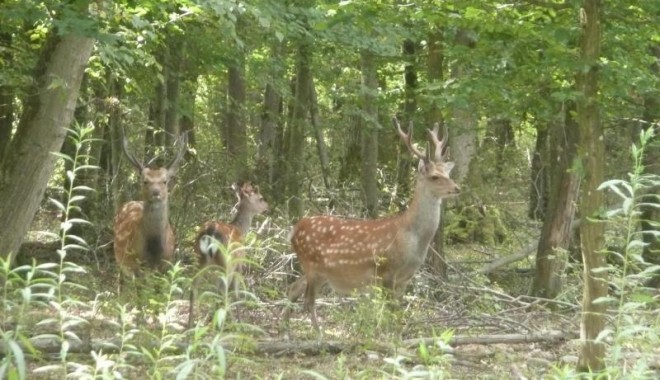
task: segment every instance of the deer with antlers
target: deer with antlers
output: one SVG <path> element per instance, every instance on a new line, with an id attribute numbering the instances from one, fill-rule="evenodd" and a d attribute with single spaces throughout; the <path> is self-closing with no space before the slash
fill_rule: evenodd
<path id="1" fill-rule="evenodd" d="M 186 150 L 187 134 L 183 134 L 178 142 L 178 149 L 173 159 L 164 167 L 148 168 L 129 151 L 127 138 L 123 136 L 122 149 L 128 160 L 138 172 L 142 181 L 141 194 L 141 200 L 127 202 L 121 207 L 114 220 L 114 250 L 116 261 L 120 268 L 122 274 L 134 277 L 143 265 L 153 269 L 162 269 L 164 262 L 172 260 L 174 256 L 175 240 L 173 229 L 169 222 L 168 185 L 176 173 Z"/>
<path id="2" fill-rule="evenodd" d="M 439 225 L 442 199 L 457 195 L 461 189 L 448 176 L 455 163 L 447 161 L 443 149 L 446 144 L 446 129 L 442 139 L 438 138 L 439 126 L 437 122 L 432 130 L 428 130 L 429 146 L 424 154 L 412 144 L 412 121 L 407 134 L 403 132 L 397 119 L 393 118 L 394 128 L 411 153 L 419 158 L 418 173 L 414 194 L 407 210 L 400 214 L 385 218 L 368 220 L 348 219 L 331 216 L 317 216 L 303 218 L 294 226 L 291 243 L 305 274 L 291 286 L 288 293 L 289 302 L 295 302 L 304 292 L 304 310 L 310 314 L 312 325 L 319 331 L 315 307 L 316 293 L 323 284 L 328 283 L 336 290 L 342 293 L 349 293 L 373 284 L 380 284 L 397 296 L 401 295 L 409 281 L 424 262 L 431 242 Z M 289 318 L 289 308 L 284 319 Z"/>
<path id="3" fill-rule="evenodd" d="M 234 278 L 234 273 L 242 273 L 245 250 L 239 246 L 248 232 L 255 216 L 268 211 L 269 205 L 261 194 L 258 186 L 254 186 L 250 181 L 239 184 L 231 184 L 238 201 L 234 208 L 237 214 L 229 224 L 219 221 L 209 221 L 200 228 L 194 243 L 194 249 L 202 268 L 214 266 L 224 271 L 227 288 L 238 292 L 238 281 Z M 195 292 L 194 287 L 190 297 L 189 324 L 193 321 L 193 309 Z"/>

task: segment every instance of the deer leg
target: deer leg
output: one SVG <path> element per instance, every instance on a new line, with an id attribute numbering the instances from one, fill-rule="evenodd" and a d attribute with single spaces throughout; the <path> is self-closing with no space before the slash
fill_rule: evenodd
<path id="1" fill-rule="evenodd" d="M 310 314 L 311 321 L 313 326 L 316 331 L 320 332 L 320 329 L 317 320 L 315 305 L 315 301 L 316 295 L 319 285 L 321 285 L 321 282 L 318 277 L 310 279 L 309 277 L 307 280 L 307 285 L 305 291 L 304 310 Z"/>
<path id="2" fill-rule="evenodd" d="M 286 331 L 287 339 L 289 336 L 289 323 L 291 312 L 293 307 L 293 303 L 297 301 L 301 295 L 305 292 L 307 282 L 305 276 L 301 276 L 292 284 L 289 287 L 287 294 L 288 303 L 285 307 L 284 311 L 282 315 L 282 328 Z"/>

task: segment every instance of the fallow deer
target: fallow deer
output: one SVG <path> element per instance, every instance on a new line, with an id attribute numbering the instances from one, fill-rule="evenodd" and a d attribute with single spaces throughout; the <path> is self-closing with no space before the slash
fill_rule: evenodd
<path id="1" fill-rule="evenodd" d="M 151 168 L 146 167 L 129 151 L 128 142 L 124 135 L 122 142 L 122 149 L 129 162 L 133 165 L 140 175 L 142 183 L 141 190 L 141 200 L 127 202 L 121 207 L 114 220 L 114 250 L 116 261 L 123 275 L 134 277 L 142 266 L 147 266 L 154 269 L 162 269 L 164 262 L 172 260 L 174 256 L 175 240 L 173 229 L 169 222 L 168 187 L 169 182 L 174 176 L 186 151 L 187 133 L 179 139 L 178 150 L 173 159 L 165 167 Z"/>
<path id="2" fill-rule="evenodd" d="M 228 248 L 232 242 L 240 242 L 248 232 L 253 219 L 257 215 L 267 211 L 269 206 L 261 194 L 258 186 L 253 186 L 249 181 L 241 184 L 232 184 L 232 188 L 237 196 L 238 202 L 235 207 L 237 211 L 235 216 L 230 223 L 226 223 L 218 221 L 210 221 L 204 224 L 200 229 L 195 240 L 194 249 L 202 266 L 215 265 L 225 269 L 227 265 L 227 259 L 223 253 L 221 247 Z M 234 250 L 233 255 L 240 259 L 244 253 L 242 250 Z"/>
<path id="3" fill-rule="evenodd" d="M 236 214 L 230 224 L 219 221 L 210 221 L 201 226 L 195 239 L 194 248 L 201 267 L 215 266 L 225 272 L 227 288 L 237 291 L 238 283 L 234 277 L 234 273 L 242 273 L 245 250 L 239 246 L 249 230 L 253 219 L 256 215 L 266 212 L 269 206 L 260 192 L 259 188 L 248 181 L 241 184 L 231 184 L 238 200 L 235 206 Z M 190 299 L 189 324 L 192 324 L 195 293 L 194 284 Z"/>
<path id="4" fill-rule="evenodd" d="M 439 125 L 428 131 L 429 144 L 425 154 L 412 144 L 412 122 L 407 134 L 403 132 L 396 118 L 393 118 L 394 127 L 410 152 L 419 159 L 418 174 L 414 194 L 407 210 L 395 216 L 370 220 L 346 219 L 333 216 L 318 216 L 302 218 L 294 227 L 290 242 L 301 264 L 304 275 L 291 286 L 288 293 L 289 302 L 294 302 L 304 293 L 304 310 L 309 313 L 313 327 L 319 331 L 315 307 L 316 291 L 327 282 L 337 291 L 345 294 L 372 284 L 380 284 L 397 296 L 401 295 L 409 281 L 424 262 L 431 242 L 439 225 L 442 199 L 458 194 L 461 188 L 448 177 L 455 163 L 446 161 L 446 153 L 442 152 L 448 138 L 444 132 L 442 140 L 438 139 Z M 288 320 L 290 310 L 286 309 L 285 320 Z"/>

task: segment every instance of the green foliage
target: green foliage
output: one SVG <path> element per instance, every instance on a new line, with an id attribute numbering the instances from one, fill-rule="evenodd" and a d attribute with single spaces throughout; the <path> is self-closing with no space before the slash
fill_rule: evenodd
<path id="1" fill-rule="evenodd" d="M 608 267 L 611 273 L 611 285 L 615 290 L 613 296 L 596 302 L 609 302 L 616 307 L 616 320 L 613 328 L 604 330 L 599 339 L 613 339 L 608 360 L 612 363 L 608 368 L 609 374 L 614 377 L 649 378 L 655 377 L 651 362 L 655 360 L 652 353 L 660 342 L 657 326 L 659 320 L 657 314 L 648 312 L 658 308 L 658 298 L 653 296 L 653 290 L 646 287 L 646 283 L 660 271 L 660 266 L 647 262 L 643 255 L 643 248 L 648 244 L 644 240 L 644 234 L 650 234 L 658 238 L 658 230 L 639 230 L 643 207 L 660 207 L 660 198 L 657 193 L 648 197 L 648 191 L 660 187 L 660 175 L 645 172 L 643 163 L 645 154 L 655 136 L 653 128 L 648 128 L 640 133 L 638 144 L 633 144 L 631 151 L 634 165 L 626 180 L 608 180 L 600 186 L 599 190 L 607 189 L 617 195 L 621 200 L 620 206 L 606 213 L 610 223 L 621 225 L 623 233 L 616 240 L 615 246 L 623 247 L 621 251 L 609 251 L 620 265 Z M 631 349 L 638 353 L 632 361 L 629 357 Z"/>

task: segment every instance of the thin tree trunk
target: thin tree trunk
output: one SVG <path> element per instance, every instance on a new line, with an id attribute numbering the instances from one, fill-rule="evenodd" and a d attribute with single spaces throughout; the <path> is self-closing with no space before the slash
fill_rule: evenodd
<path id="1" fill-rule="evenodd" d="M 427 74 L 429 85 L 437 84 L 443 80 L 443 70 L 444 54 L 442 45 L 443 39 L 443 32 L 438 25 L 428 34 L 428 49 Z M 444 218 L 446 202 L 443 202 L 440 210 L 441 216 L 439 225 L 432 243 L 432 250 L 427 256 L 427 263 L 440 280 L 446 280 L 448 269 L 446 255 L 444 249 Z M 444 126 L 444 120 L 441 107 L 435 99 L 442 94 L 432 93 L 430 96 L 432 100 L 428 111 L 427 124 L 430 126 L 436 123 Z"/>
<path id="2" fill-rule="evenodd" d="M 149 116 L 150 126 L 144 130 L 145 135 L 144 154 L 145 157 L 156 157 L 156 148 L 160 146 L 164 146 L 164 141 L 163 132 L 165 128 L 166 113 L 167 107 L 167 84 L 160 81 L 159 80 L 154 89 L 154 96 L 151 102 Z M 165 64 L 163 64 L 163 77 L 166 78 L 168 74 L 168 70 Z M 167 61 L 167 52 L 162 52 L 161 62 Z M 157 162 L 156 165 L 165 165 L 161 162 Z"/>
<path id="3" fill-rule="evenodd" d="M 553 137 L 550 145 L 554 148 L 552 156 L 549 162 L 548 170 L 552 172 L 550 187 L 550 197 L 548 209 L 539 241 L 536 258 L 536 272 L 531 291 L 532 295 L 540 297 L 553 299 L 560 293 L 562 286 L 562 280 L 568 257 L 567 253 L 572 235 L 572 226 L 575 214 L 575 205 L 578 197 L 579 185 L 579 177 L 570 167 L 575 157 L 576 151 L 575 144 L 578 140 L 578 126 L 573 118 L 574 108 L 571 102 L 563 108 L 564 120 L 551 131 Z"/>
<path id="4" fill-rule="evenodd" d="M 377 217 L 378 211 L 378 185 L 377 181 L 378 149 L 378 131 L 377 127 L 378 115 L 377 93 L 378 89 L 377 67 L 374 61 L 374 57 L 370 52 L 362 51 L 361 56 L 362 81 L 363 117 L 361 123 L 361 164 L 361 180 L 367 215 L 372 218 Z"/>
<path id="5" fill-rule="evenodd" d="M 123 122 L 121 104 L 123 97 L 123 84 L 115 77 L 111 74 L 110 89 L 112 96 L 116 99 L 115 103 L 111 105 L 109 116 L 108 126 L 110 141 L 109 150 L 110 148 L 110 160 L 107 174 L 110 182 L 109 191 L 110 189 L 110 198 L 113 203 L 113 210 L 116 210 L 129 199 L 122 199 L 121 184 L 117 176 L 119 172 L 120 159 L 123 155 L 121 145 L 121 135 L 123 127 Z"/>
<path id="6" fill-rule="evenodd" d="M 71 124 L 84 71 L 93 47 L 94 39 L 72 35 L 58 36 L 54 29 L 46 39 L 35 73 L 35 87 L 28 91 L 29 96 L 24 102 L 24 110 L 16 134 L 9 145 L 7 157 L 0 172 L 0 217 L 5 226 L 0 232 L 0 255 L 10 253 L 12 262 L 18 250 L 43 197 L 48 181 L 54 170 L 57 157 L 51 153 L 60 151 L 66 132 L 66 128 Z"/>
<path id="7" fill-rule="evenodd" d="M 529 199 L 528 217 L 533 220 L 544 220 L 547 209 L 548 187 L 547 162 L 548 132 L 549 126 L 545 125 L 537 124 L 536 129 L 536 142 L 531 164 L 531 173 L 529 193 L 530 201 Z"/>
<path id="8" fill-rule="evenodd" d="M 277 154 L 280 153 L 282 137 L 281 135 L 282 123 L 282 96 L 275 83 L 284 79 L 284 73 L 279 62 L 281 61 L 284 51 L 284 43 L 278 41 L 274 41 L 271 47 L 271 70 L 270 74 L 272 81 L 267 84 L 264 93 L 263 105 L 257 151 L 257 176 L 262 184 L 270 190 L 267 192 L 273 195 L 273 185 L 276 177 L 280 177 L 276 171 Z"/>
<path id="9" fill-rule="evenodd" d="M 457 183 L 464 183 L 469 170 L 471 160 L 475 153 L 477 145 L 476 122 L 474 111 L 467 106 L 460 106 L 458 105 L 453 107 L 452 124 L 452 128 L 449 128 L 452 159 L 455 165 L 452 171 L 452 176 Z M 469 47 L 474 47 L 475 41 L 466 30 L 462 29 L 457 32 L 455 43 Z M 461 81 L 465 78 L 470 75 L 470 71 L 465 63 L 458 63 L 452 70 L 452 78 Z"/>
<path id="10" fill-rule="evenodd" d="M 227 136 L 225 141 L 229 155 L 232 161 L 230 166 L 233 166 L 228 176 L 236 180 L 247 177 L 248 170 L 247 149 L 246 110 L 245 106 L 246 100 L 245 59 L 244 52 L 239 49 L 236 53 L 235 61 L 228 67 L 228 79 L 226 117 Z"/>
<path id="11" fill-rule="evenodd" d="M 404 118 L 406 123 L 413 121 L 415 118 L 417 107 L 417 99 L 418 77 L 416 61 L 417 45 L 414 41 L 407 39 L 403 41 L 404 77 L 404 99 L 403 110 Z M 404 153 L 399 155 L 397 174 L 397 185 L 398 193 L 406 199 L 411 191 L 410 167 L 417 167 L 416 163 L 413 163 L 413 160 L 404 149 Z M 392 134 L 392 138 L 396 138 L 396 134 Z"/>
<path id="12" fill-rule="evenodd" d="M 320 125 L 318 111 L 318 103 L 315 85 L 312 79 L 310 83 L 311 88 L 309 89 L 311 98 L 310 101 L 310 113 L 311 125 L 314 132 L 321 169 L 322 180 L 327 191 L 331 189 L 329 181 L 329 166 L 330 166 L 327 149 L 322 129 Z"/>
<path id="13" fill-rule="evenodd" d="M 303 192 L 304 144 L 305 134 L 309 112 L 309 104 L 310 98 L 309 89 L 311 89 L 310 81 L 312 81 L 311 64 L 311 56 L 312 52 L 311 41 L 305 37 L 301 37 L 298 46 L 296 58 L 296 74 L 295 97 L 290 125 L 290 131 L 288 153 L 288 158 L 289 166 L 287 172 L 287 193 L 289 196 L 288 208 L 290 217 L 295 220 L 303 216 L 304 210 Z"/>
<path id="14" fill-rule="evenodd" d="M 646 190 L 646 193 L 641 200 L 647 204 L 641 207 L 642 213 L 641 218 L 641 231 L 649 231 L 643 234 L 643 239 L 646 244 L 643 249 L 643 257 L 646 262 L 655 265 L 660 265 L 660 239 L 657 234 L 660 229 L 660 208 L 652 206 L 659 204 L 658 194 L 660 194 L 660 185 L 656 185 Z M 645 154 L 643 158 L 644 169 L 646 174 L 652 174 L 660 176 L 660 123 L 660 91 L 655 90 L 646 95 L 645 99 L 643 119 L 645 124 L 641 127 L 645 129 L 651 128 L 655 129 L 653 138 L 646 148 Z M 660 74 L 660 63 L 657 62 L 660 57 L 660 44 L 652 47 L 652 55 L 657 58 L 651 69 L 656 75 Z M 648 286 L 657 288 L 660 287 L 660 272 L 656 272 L 647 284 Z"/>
<path id="15" fill-rule="evenodd" d="M 0 166 L 1 168 L 8 145 L 10 141 L 13 127 L 14 115 L 14 88 L 10 85 L 4 83 L 0 85 Z M 10 33 L 0 33 L 0 44 L 7 46 L 11 46 L 12 37 Z M 6 65 L 12 64 L 13 60 L 11 49 L 3 49 L 2 56 L 1 58 L 4 60 Z"/>
<path id="16" fill-rule="evenodd" d="M 582 31 L 580 45 L 581 57 L 585 66 L 581 67 L 576 79 L 577 90 L 581 93 L 577 106 L 580 139 L 579 156 L 583 173 L 579 203 L 579 207 L 583 222 L 580 229 L 584 272 L 584 288 L 581 327 L 581 347 L 578 364 L 578 371 L 600 372 L 604 367 L 605 343 L 596 339 L 605 327 L 605 315 L 607 304 L 594 302 L 598 299 L 607 296 L 607 275 L 605 257 L 601 252 L 604 245 L 604 225 L 600 220 L 599 212 L 603 204 L 603 193 L 596 188 L 604 181 L 604 153 L 603 130 L 600 119 L 598 103 L 598 62 L 600 55 L 601 21 L 601 5 L 599 0 L 584 0 L 580 19 Z"/>
<path id="17" fill-rule="evenodd" d="M 166 49 L 168 50 L 167 61 L 163 64 L 167 66 L 165 79 L 166 93 L 166 102 L 165 106 L 163 130 L 165 131 L 163 142 L 165 146 L 172 146 L 180 134 L 179 115 L 180 87 L 182 66 L 182 62 L 184 54 L 182 50 L 184 43 L 176 36 L 169 35 L 167 39 L 167 44 Z"/>

